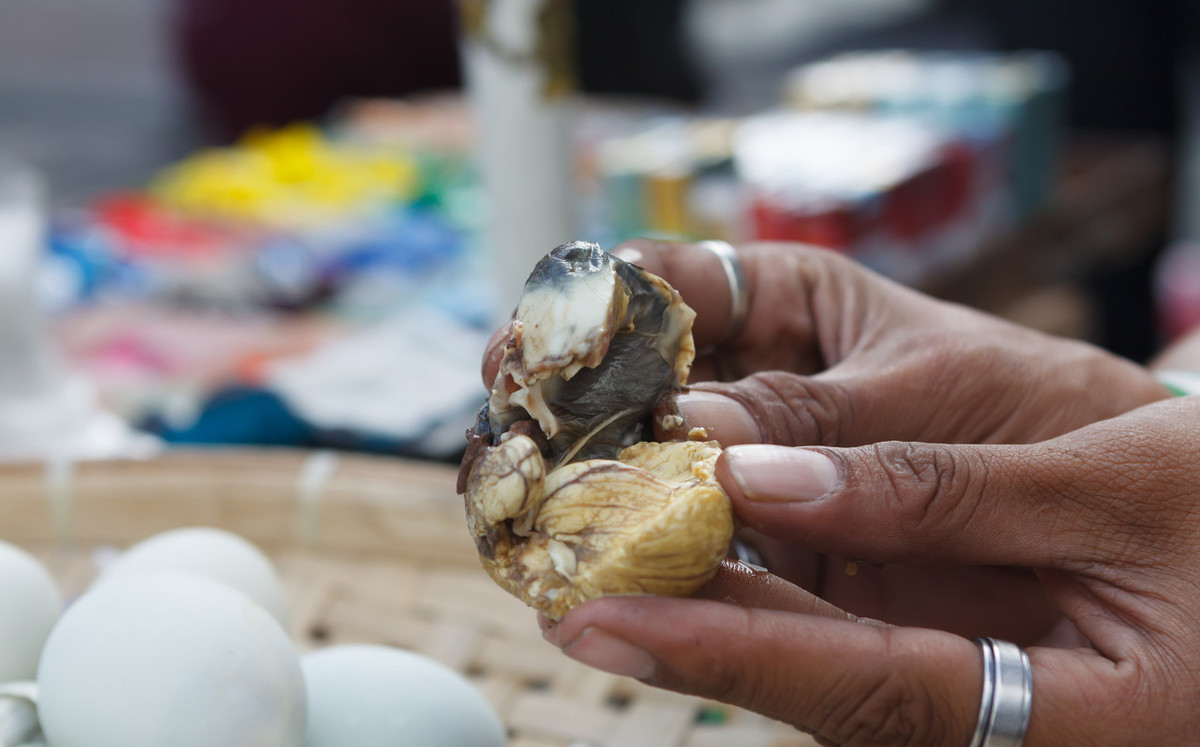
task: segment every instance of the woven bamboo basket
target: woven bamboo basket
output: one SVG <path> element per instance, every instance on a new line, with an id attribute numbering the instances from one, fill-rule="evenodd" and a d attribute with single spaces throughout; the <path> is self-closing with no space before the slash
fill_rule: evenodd
<path id="1" fill-rule="evenodd" d="M 373 457 L 257 450 L 175 451 L 152 461 L 0 466 L 0 538 L 26 547 L 43 559 L 69 598 L 85 590 L 95 574 L 96 558 L 109 548 L 122 548 L 155 533 L 183 526 L 214 526 L 238 533 L 272 556 L 283 578 L 291 609 L 291 635 L 301 650 L 354 641 L 396 645 L 431 657 L 467 675 L 494 705 L 509 729 L 512 747 L 778 747 L 816 743 L 788 727 L 749 712 L 664 691 L 578 665 L 540 638 L 534 612 L 496 587 L 480 568 L 454 487 L 455 471 L 442 466 Z"/>

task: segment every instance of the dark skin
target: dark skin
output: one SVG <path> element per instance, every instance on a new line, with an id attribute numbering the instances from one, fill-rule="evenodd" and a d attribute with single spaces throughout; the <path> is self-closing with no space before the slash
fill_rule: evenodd
<path id="1" fill-rule="evenodd" d="M 740 336 L 724 341 L 730 311 L 728 284 L 716 258 L 689 245 L 640 240 L 618 246 L 613 252 L 668 280 L 698 313 L 693 331 L 699 353 L 690 377 L 690 391 L 663 406 L 684 416 L 684 425 L 655 435 L 662 440 L 685 437 L 690 427 L 702 427 L 725 447 L 741 444 L 856 446 L 889 440 L 958 443 L 1033 443 L 1170 396 L 1148 370 L 1086 344 L 1056 339 L 959 306 L 939 302 L 881 278 L 831 252 L 785 244 L 758 244 L 739 250 L 750 293 L 749 314 Z M 991 635 L 1024 644 L 1077 640 L 1028 569 L 856 563 L 850 576 L 844 558 L 813 553 L 738 515 L 773 573 L 856 615 L 902 625 L 931 626 L 966 636 Z M 497 366 L 502 329 L 488 347 L 482 373 L 489 387 Z"/>
<path id="2" fill-rule="evenodd" d="M 806 590 L 781 577 L 727 566 L 698 598 L 603 597 L 571 610 L 557 626 L 544 623 L 546 638 L 580 662 L 670 689 L 722 700 L 789 722 L 827 744 L 964 746 L 978 715 L 982 674 L 979 649 L 959 632 L 988 634 L 1030 645 L 1035 695 L 1026 746 L 1190 744 L 1200 736 L 1200 607 L 1200 397 L 1168 399 L 1149 371 L 1085 345 L 1050 338 L 895 287 L 830 254 L 780 245 L 742 248 L 753 299 L 746 335 L 719 345 L 729 303 L 723 277 L 705 254 L 683 247 L 640 245 L 636 262 L 667 278 L 699 311 L 696 336 L 704 348 L 696 372 L 733 380 L 699 384 L 675 403 L 687 421 L 699 418 L 726 447 L 717 471 L 740 522 L 774 539 L 767 562 L 778 574 L 813 584 Z M 857 558 L 884 566 L 851 577 L 819 558 Z M 1191 359 L 1167 356 L 1171 366 L 1183 366 Z"/>

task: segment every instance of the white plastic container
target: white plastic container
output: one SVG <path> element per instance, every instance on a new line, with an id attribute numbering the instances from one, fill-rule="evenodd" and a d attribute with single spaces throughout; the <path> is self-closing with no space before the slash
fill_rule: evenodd
<path id="1" fill-rule="evenodd" d="M 0 152 L 0 461 L 43 459 L 83 459 L 149 455 L 157 448 L 156 441 L 131 431 L 122 421 L 97 406 L 93 389 L 87 381 L 70 373 L 51 345 L 37 302 L 37 283 L 40 254 L 45 243 L 45 189 L 37 173 Z"/>
<path id="2" fill-rule="evenodd" d="M 576 236 L 571 135 L 573 97 L 554 83 L 567 72 L 551 69 L 553 62 L 544 56 L 549 45 L 565 40 L 544 35 L 570 35 L 569 17 L 554 24 L 555 13 L 569 13 L 569 4 L 556 0 L 495 0 L 471 5 L 481 8 L 479 17 L 468 18 L 462 46 L 470 101 L 479 127 L 478 159 L 485 193 L 487 222 L 483 234 L 484 248 L 494 267 L 500 319 L 507 321 L 516 304 L 531 267 L 558 244 L 585 237 Z"/>

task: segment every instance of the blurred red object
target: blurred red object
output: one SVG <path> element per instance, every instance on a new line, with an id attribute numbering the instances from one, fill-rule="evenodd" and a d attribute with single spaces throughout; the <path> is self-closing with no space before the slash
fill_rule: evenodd
<path id="1" fill-rule="evenodd" d="M 127 256 L 146 257 L 168 255 L 192 256 L 210 254 L 227 247 L 231 238 L 231 232 L 208 223 L 204 223 L 164 210 L 144 195 L 133 193 L 116 193 L 100 198 L 92 206 L 99 221 L 112 233 Z"/>
<path id="2" fill-rule="evenodd" d="M 1174 244 L 1162 257 L 1156 270 L 1156 288 L 1159 325 L 1166 341 L 1174 340 L 1200 325 L 1200 244 L 1186 243 Z"/>
<path id="3" fill-rule="evenodd" d="M 855 213 L 848 204 L 831 203 L 802 210 L 792 209 L 760 196 L 752 199 L 751 206 L 754 238 L 761 240 L 795 241 L 812 244 L 841 251 L 848 251 L 853 245 L 858 234 Z"/>

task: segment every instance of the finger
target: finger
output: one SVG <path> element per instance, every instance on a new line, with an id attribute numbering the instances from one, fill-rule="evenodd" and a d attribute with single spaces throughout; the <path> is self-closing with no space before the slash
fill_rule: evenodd
<path id="1" fill-rule="evenodd" d="M 697 313 L 692 330 L 697 350 L 703 350 L 724 342 L 732 314 L 732 306 L 728 280 L 719 259 L 711 252 L 693 245 L 645 239 L 636 239 L 619 244 L 611 252 L 623 260 L 639 266 L 667 281 Z M 747 287 L 751 286 L 750 271 L 747 261 L 743 259 L 743 269 L 747 276 Z"/>
<path id="2" fill-rule="evenodd" d="M 892 744 L 961 747 L 967 743 L 977 715 L 982 689 L 982 661 L 976 645 L 956 636 L 931 630 L 889 628 L 773 610 L 746 609 L 704 600 L 625 597 L 593 601 L 569 612 L 560 626 L 564 653 L 584 663 L 615 674 L 630 676 L 661 687 L 715 699 L 775 717 L 836 744 Z"/>
<path id="3" fill-rule="evenodd" d="M 559 622 L 550 618 L 543 613 L 539 612 L 537 616 L 538 624 L 544 639 L 556 646 L 559 646 L 558 631 L 560 626 Z"/>
<path id="4" fill-rule="evenodd" d="M 906 745 L 926 747 L 961 747 L 967 743 L 978 717 L 982 695 L 982 659 L 976 644 L 952 634 L 918 628 L 886 628 L 768 610 L 750 610 L 699 600 L 624 597 L 592 601 L 567 614 L 561 625 L 564 653 L 587 665 L 669 689 L 718 700 L 771 716 L 813 733 L 824 743 L 844 745 Z M 1117 664 L 1092 650 L 1027 649 L 1033 670 L 1032 710 L 1025 745 L 1138 744 L 1145 742 L 1144 702 L 1131 697 L 1142 673 L 1127 661 Z M 1184 734 L 1172 743 L 1187 743 Z"/>
<path id="5" fill-rule="evenodd" d="M 1066 438 L 1034 445 L 953 445 L 889 442 L 851 449 L 793 448 L 765 445 L 727 448 L 718 463 L 717 476 L 735 504 L 735 512 L 748 527 L 836 556 L 880 562 L 931 562 L 1063 568 L 1066 563 L 1099 560 L 1094 536 L 1103 521 L 1107 480 L 1129 479 L 1109 457 L 1090 458 L 1087 440 Z"/>
<path id="6" fill-rule="evenodd" d="M 818 341 L 818 331 L 827 338 L 846 322 L 828 313 L 820 320 L 810 311 L 813 305 L 841 309 L 841 299 L 865 282 L 885 283 L 877 278 L 872 282 L 867 272 L 831 251 L 794 244 L 751 244 L 737 249 L 745 281 L 747 310 L 736 339 L 728 339 L 733 316 L 729 280 L 717 255 L 698 246 L 637 239 L 614 248 L 614 253 L 665 279 L 698 314 L 692 328 L 696 346 L 699 352 L 715 348 L 738 355 L 727 356 L 729 369 L 723 378 L 733 379 L 755 370 L 786 370 L 812 372 L 825 368 L 825 359 Z"/>
<path id="7" fill-rule="evenodd" d="M 872 624 L 884 624 L 871 620 L 867 620 L 848 613 L 794 584 L 766 570 L 754 568 L 738 561 L 726 559 L 722 562 L 713 578 L 693 594 L 695 598 L 708 599 L 738 606 L 811 614 L 836 619 L 860 621 Z M 543 638 L 555 645 L 560 645 L 560 623 L 539 612 L 538 622 Z"/>
<path id="8" fill-rule="evenodd" d="M 843 620 L 862 621 L 857 617 L 848 613 L 794 584 L 765 570 L 757 569 L 737 561 L 726 560 L 722 562 L 715 576 L 692 596 L 696 598 L 712 600 L 743 607 L 792 612 Z"/>
<path id="9" fill-rule="evenodd" d="M 793 244 L 758 244 L 742 247 L 738 251 L 746 283 L 747 311 L 738 339 L 726 339 L 731 326 L 732 308 L 729 280 L 717 255 L 695 245 L 639 239 L 623 243 L 612 250 L 614 254 L 666 279 L 698 313 L 692 329 L 696 348 L 702 353 L 717 347 L 739 354 L 725 357 L 725 370 L 701 365 L 693 380 L 708 378 L 733 379 L 755 370 L 783 370 L 815 372 L 825 368 L 825 357 L 817 338 L 841 339 L 837 333 L 846 331 L 845 315 L 826 314 L 819 320 L 809 310 L 814 305 L 836 309 L 844 307 L 844 297 L 862 298 L 861 284 L 878 285 L 877 292 L 886 296 L 892 286 L 832 252 Z M 499 331 L 488 346 L 484 370 L 489 387 L 494 379 L 494 348 L 499 344 Z M 862 304 L 855 304 L 856 311 L 862 311 Z"/>
<path id="10" fill-rule="evenodd" d="M 697 313 L 692 331 L 696 348 L 703 351 L 724 342 L 733 312 L 728 280 L 720 260 L 711 252 L 690 244 L 683 244 L 647 239 L 633 239 L 614 247 L 611 253 L 623 260 L 640 266 L 667 281 Z M 502 343 L 509 329 L 508 324 L 493 335 L 486 348 L 483 366 L 485 385 L 492 386 L 502 353 Z M 743 267 L 748 289 L 753 289 L 758 270 L 754 252 L 743 252 Z M 696 376 L 701 379 L 713 373 L 702 365 Z M 755 316 L 752 293 L 747 322 Z"/>
<path id="11" fill-rule="evenodd" d="M 812 376 L 779 370 L 761 371 L 732 382 L 702 381 L 660 403 L 661 414 L 673 414 L 659 434 L 662 439 L 680 439 L 696 428 L 703 428 L 724 446 L 760 443 L 794 446 L 810 445 L 855 446 L 886 440 L 916 440 L 979 441 L 1011 417 L 1011 409 L 1000 406 L 981 408 L 980 403 L 994 402 L 999 395 L 986 390 L 983 381 L 952 386 L 930 406 L 918 407 L 913 405 L 914 372 L 896 364 L 891 349 L 881 346 Z M 939 383 L 927 379 L 922 382 L 933 388 Z"/>
<path id="12" fill-rule="evenodd" d="M 504 344 L 511 331 L 511 322 L 496 330 L 486 344 L 481 369 L 484 386 L 490 390 L 494 383 L 499 369 L 500 362 L 504 354 Z"/>
<path id="13" fill-rule="evenodd" d="M 706 353 L 700 352 L 693 361 L 688 377 L 689 382 L 695 383 L 700 382 L 721 380 L 723 376 L 723 371 L 718 357 L 710 352 Z"/>
<path id="14" fill-rule="evenodd" d="M 725 447 L 742 444 L 756 444 L 852 446 L 873 441 L 872 432 L 889 432 L 888 438 L 899 438 L 888 412 L 894 409 L 887 401 L 873 407 L 883 387 L 865 387 L 852 381 L 847 384 L 835 377 L 808 377 L 781 371 L 764 371 L 730 383 L 703 382 L 664 400 L 660 407 L 662 413 L 679 416 L 675 418 L 656 418 L 660 438 L 667 440 L 685 438 L 694 428 L 703 428 L 709 438 L 719 441 Z M 870 413 L 869 425 L 862 424 L 858 416 L 860 412 Z"/>

